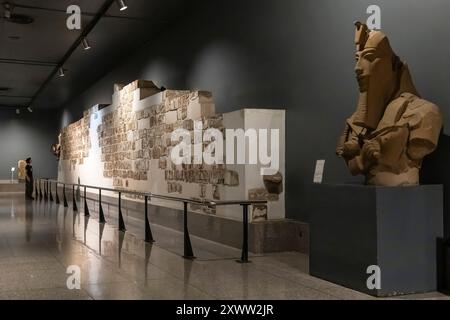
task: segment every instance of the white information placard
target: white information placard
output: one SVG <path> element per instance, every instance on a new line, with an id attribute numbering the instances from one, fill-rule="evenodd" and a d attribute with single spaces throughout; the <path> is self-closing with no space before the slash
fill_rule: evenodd
<path id="1" fill-rule="evenodd" d="M 314 180 L 313 182 L 317 184 L 321 184 L 323 180 L 323 176 L 325 163 L 325 160 L 317 160 L 316 162 L 316 166 L 314 176 Z"/>

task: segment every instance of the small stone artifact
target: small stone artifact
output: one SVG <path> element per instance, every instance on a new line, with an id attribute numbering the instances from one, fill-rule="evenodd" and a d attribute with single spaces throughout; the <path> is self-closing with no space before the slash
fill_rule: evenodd
<path id="1" fill-rule="evenodd" d="M 364 174 L 368 185 L 387 186 L 419 185 L 419 173 L 423 158 L 435 150 L 437 146 L 442 127 L 442 116 L 438 107 L 432 103 L 421 98 L 412 81 L 408 66 L 393 51 L 386 35 L 379 31 L 372 31 L 364 24 L 356 21 L 356 66 L 355 70 L 360 92 L 357 110 L 347 121 L 344 132 L 340 139 L 337 150 L 337 155 L 344 158 L 350 170 L 353 175 Z"/>
<path id="2" fill-rule="evenodd" d="M 267 175 L 263 177 L 264 184 L 268 193 L 272 194 L 276 194 L 278 195 L 282 193 L 283 191 L 283 178 L 282 173 L 278 172 L 274 175 L 267 176 L 269 175 Z"/>
<path id="3" fill-rule="evenodd" d="M 19 160 L 18 163 L 18 180 L 21 182 L 25 181 L 26 177 L 26 165 L 27 165 L 25 160 Z"/>
<path id="4" fill-rule="evenodd" d="M 53 144 L 51 148 L 52 152 L 57 159 L 59 161 L 61 153 L 61 134 L 59 134 L 58 138 L 58 142 L 57 144 Z"/>

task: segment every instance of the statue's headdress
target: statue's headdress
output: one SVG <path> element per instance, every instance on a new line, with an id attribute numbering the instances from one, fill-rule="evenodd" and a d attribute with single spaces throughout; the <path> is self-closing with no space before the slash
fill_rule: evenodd
<path id="1" fill-rule="evenodd" d="M 408 92 L 419 96 L 419 95 L 412 82 L 408 67 L 400 59 L 394 52 L 387 37 L 383 32 L 369 29 L 366 24 L 359 22 L 355 22 L 356 29 L 355 32 L 355 41 L 357 53 L 369 49 L 375 49 L 377 57 L 383 59 L 391 59 L 392 73 L 387 72 L 383 74 L 378 74 L 376 79 L 370 79 L 368 89 L 360 94 L 357 111 L 354 116 L 353 123 L 360 126 L 373 130 L 376 128 L 381 118 L 388 103 L 404 92 Z M 390 82 L 393 85 L 389 86 Z"/>

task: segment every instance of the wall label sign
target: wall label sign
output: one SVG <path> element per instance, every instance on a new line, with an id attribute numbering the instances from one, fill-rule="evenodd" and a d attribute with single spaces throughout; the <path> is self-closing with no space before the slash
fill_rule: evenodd
<path id="1" fill-rule="evenodd" d="M 323 176 L 325 163 L 325 160 L 317 160 L 315 169 L 314 178 L 313 182 L 316 184 L 321 184 L 323 180 Z"/>

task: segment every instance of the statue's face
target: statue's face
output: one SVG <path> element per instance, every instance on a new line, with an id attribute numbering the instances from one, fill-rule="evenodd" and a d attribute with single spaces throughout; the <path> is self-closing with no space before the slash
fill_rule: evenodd
<path id="1" fill-rule="evenodd" d="M 388 45 L 387 40 L 383 41 L 376 47 L 368 47 L 356 52 L 356 61 L 355 72 L 359 87 L 360 95 L 358 105 L 358 112 L 355 120 L 355 124 L 360 125 L 366 128 L 373 130 L 377 128 L 378 124 L 382 117 L 385 109 L 395 91 L 396 79 L 396 74 L 393 68 L 393 62 L 394 54 Z"/>
<path id="2" fill-rule="evenodd" d="M 356 65 L 355 69 L 356 77 L 358 82 L 360 93 L 367 92 L 369 87 L 369 80 L 371 72 L 372 66 L 375 68 L 377 63 L 379 60 L 375 62 L 376 58 L 376 49 L 370 48 L 362 51 L 358 51 L 355 56 L 356 60 Z"/>

